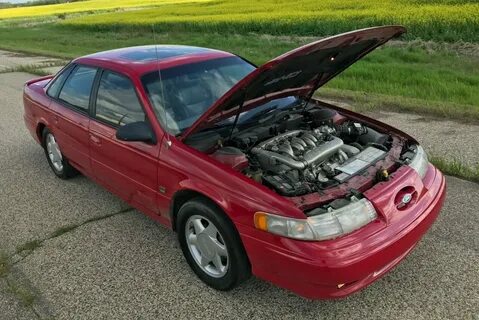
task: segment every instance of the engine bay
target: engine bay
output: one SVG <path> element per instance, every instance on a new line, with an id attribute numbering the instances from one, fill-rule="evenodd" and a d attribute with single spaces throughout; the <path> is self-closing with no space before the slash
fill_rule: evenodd
<path id="1" fill-rule="evenodd" d="M 356 176 L 362 176 L 375 183 L 386 178 L 391 167 L 368 170 L 387 157 L 390 164 L 398 160 L 401 152 L 394 152 L 392 162 L 390 151 L 398 139 L 385 132 L 380 132 L 365 124 L 342 115 L 335 110 L 314 105 L 309 107 L 276 112 L 273 116 L 261 118 L 251 126 L 239 126 L 235 132 L 231 133 L 229 139 L 222 140 L 226 135 L 216 130 L 217 135 L 210 139 L 211 133 L 198 139 L 204 144 L 209 140 L 218 142 L 211 153 L 211 146 L 202 146 L 210 156 L 268 187 L 283 196 L 296 197 L 318 192 L 341 186 Z"/>
<path id="2" fill-rule="evenodd" d="M 326 126 L 313 130 L 294 130 L 279 135 L 259 144 L 250 151 L 259 163 L 259 167 L 264 171 L 263 184 L 270 186 L 282 195 L 291 196 L 300 195 L 341 183 L 358 173 L 384 156 L 386 152 L 376 147 L 347 144 L 337 135 L 335 127 Z M 359 125 L 357 122 L 352 125 Z"/>

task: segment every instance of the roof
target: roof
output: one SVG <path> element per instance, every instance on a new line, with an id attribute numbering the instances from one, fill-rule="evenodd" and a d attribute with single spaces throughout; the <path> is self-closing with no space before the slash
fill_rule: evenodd
<path id="1" fill-rule="evenodd" d="M 139 46 L 123 48 L 105 51 L 92 54 L 81 57 L 74 60 L 75 62 L 104 67 L 123 69 L 128 69 L 131 73 L 135 73 L 140 75 L 159 68 L 168 68 L 180 65 L 224 57 L 234 56 L 233 54 L 218 50 L 200 47 L 176 45 L 146 45 L 144 46 Z"/>

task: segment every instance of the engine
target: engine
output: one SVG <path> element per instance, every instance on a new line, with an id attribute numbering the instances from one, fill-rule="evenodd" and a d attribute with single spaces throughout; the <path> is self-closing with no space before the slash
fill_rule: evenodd
<path id="1" fill-rule="evenodd" d="M 342 183 L 368 167 L 386 155 L 383 145 L 371 143 L 361 144 L 356 141 L 370 140 L 370 138 L 356 139 L 368 133 L 368 129 L 357 123 L 349 123 L 343 126 L 334 126 L 324 125 L 311 130 L 293 130 L 282 133 L 259 143 L 251 149 L 251 157 L 257 161 L 262 173 L 261 177 L 262 183 L 272 188 L 282 195 L 290 196 L 301 195 Z M 341 136 L 350 141 L 355 140 L 351 144 L 345 143 Z M 370 135 L 377 135 L 378 133 L 370 128 Z M 382 139 L 384 135 L 378 134 Z"/>
<path id="2" fill-rule="evenodd" d="M 270 126 L 260 126 L 239 133 L 231 140 L 231 145 L 222 147 L 212 154 L 214 158 L 242 172 L 253 179 L 271 188 L 281 195 L 290 196 L 297 196 L 325 189 L 340 184 L 357 175 L 387 155 L 389 135 L 378 132 L 357 122 L 345 120 L 335 124 L 331 116 L 325 118 L 323 113 L 319 122 L 310 116 L 305 118 L 301 116 L 288 117 L 284 122 Z"/>

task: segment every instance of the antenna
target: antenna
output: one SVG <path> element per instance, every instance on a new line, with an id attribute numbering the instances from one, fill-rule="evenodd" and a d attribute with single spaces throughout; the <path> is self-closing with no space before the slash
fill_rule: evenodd
<path id="1" fill-rule="evenodd" d="M 154 43 L 155 49 L 156 60 L 157 66 L 159 79 L 160 83 L 160 87 L 163 111 L 164 123 L 166 127 L 166 132 L 169 129 L 167 118 L 168 120 L 166 109 L 166 103 L 162 78 L 161 73 L 158 50 L 157 45 L 156 34 L 154 26 L 154 24 L 152 24 L 153 37 L 155 44 Z M 169 135 L 167 132 L 165 134 L 167 146 L 170 147 L 172 143 L 170 139 Z"/>

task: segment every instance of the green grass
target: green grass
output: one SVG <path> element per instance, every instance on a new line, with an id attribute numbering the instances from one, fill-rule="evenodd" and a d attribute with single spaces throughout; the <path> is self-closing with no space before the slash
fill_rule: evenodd
<path id="1" fill-rule="evenodd" d="M 62 227 L 61 227 L 57 229 L 52 232 L 49 238 L 51 239 L 52 238 L 58 237 L 75 229 L 79 226 L 77 225 L 67 225 Z"/>
<path id="2" fill-rule="evenodd" d="M 464 164 L 457 160 L 453 159 L 447 159 L 433 155 L 429 157 L 431 162 L 446 175 L 456 176 L 456 177 L 475 182 L 479 183 L 479 164 L 474 167 Z"/>
<path id="3" fill-rule="evenodd" d="M 12 264 L 8 256 L 5 252 L 0 250 L 0 278 L 4 277 L 6 284 L 6 289 L 20 301 L 24 306 L 28 307 L 32 307 L 37 300 L 37 296 L 33 289 L 29 288 L 29 286 L 13 277 L 8 276 L 11 271 Z"/>
<path id="4" fill-rule="evenodd" d="M 424 49 L 406 45 L 402 47 L 387 47 L 377 50 L 354 65 L 328 84 L 319 94 L 354 99 L 359 108 L 387 108 L 391 110 L 421 112 L 443 116 L 479 120 L 479 57 L 475 56 L 458 55 L 452 52 L 441 50 L 430 52 Z M 153 35 L 149 33 L 121 30 L 117 32 L 112 31 L 96 32 L 59 27 L 55 25 L 39 25 L 32 28 L 18 28 L 14 29 L 0 28 L 1 47 L 10 49 L 71 58 L 98 51 L 126 46 L 153 43 Z M 212 33 L 208 34 L 187 32 L 156 34 L 157 43 L 168 43 L 187 44 L 211 47 L 235 52 L 256 63 L 260 64 L 286 51 L 312 40 L 310 39 L 253 35 L 233 35 L 226 38 L 222 34 Z"/>
<path id="5" fill-rule="evenodd" d="M 0 251 L 0 277 L 2 277 L 4 276 L 9 272 L 10 268 L 10 263 L 8 255 L 3 251 Z"/>
<path id="6" fill-rule="evenodd" d="M 20 300 L 25 306 L 30 307 L 32 306 L 36 299 L 36 295 L 35 295 L 31 289 L 30 291 L 27 287 L 8 277 L 7 276 L 11 270 L 11 264 L 10 260 L 8 256 L 4 251 L 0 251 L 0 278 L 5 277 L 7 285 L 7 290 Z"/>
<path id="7" fill-rule="evenodd" d="M 18 299 L 19 299 L 22 304 L 27 307 L 31 307 L 33 305 L 37 298 L 35 294 L 29 289 L 17 283 L 14 283 L 10 281 L 9 282 L 8 290 Z"/>
<path id="8" fill-rule="evenodd" d="M 16 250 L 17 253 L 21 253 L 24 251 L 32 251 L 40 247 L 42 242 L 43 241 L 39 240 L 35 239 L 35 240 L 30 241 L 23 244 L 17 247 Z"/>
<path id="9" fill-rule="evenodd" d="M 427 116 L 432 116 L 436 118 L 444 118 L 457 120 L 467 123 L 479 123 L 479 116 L 478 107 L 438 101 L 432 101 L 408 97 L 379 94 L 368 92 L 359 92 L 347 90 L 341 90 L 328 88 L 324 88 L 316 93 L 316 97 L 328 100 L 343 102 L 347 103 L 355 112 L 363 112 L 379 110 L 398 112 L 418 113 Z"/>

